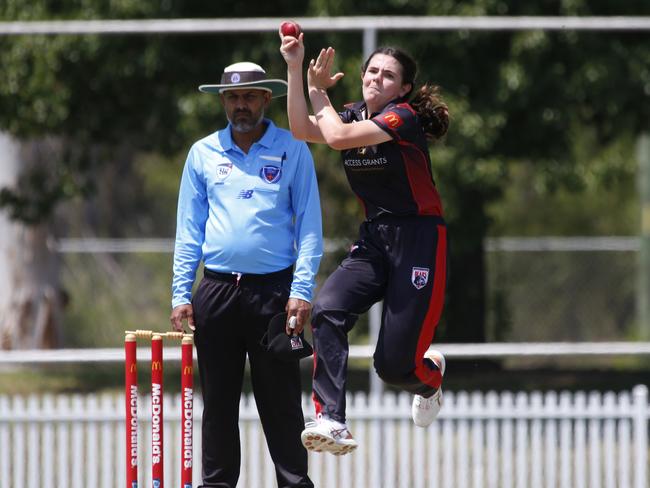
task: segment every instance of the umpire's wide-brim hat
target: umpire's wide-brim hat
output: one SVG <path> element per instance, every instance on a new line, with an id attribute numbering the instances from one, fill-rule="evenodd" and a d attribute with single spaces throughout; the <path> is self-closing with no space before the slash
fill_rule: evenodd
<path id="1" fill-rule="evenodd" d="M 302 331 L 299 335 L 288 336 L 286 333 L 287 313 L 281 313 L 276 315 L 270 320 L 266 334 L 262 337 L 261 342 L 262 347 L 269 353 L 279 360 L 288 362 L 295 361 L 311 356 L 313 353 L 313 348 L 306 340 Z"/>
<path id="2" fill-rule="evenodd" d="M 277 97 L 286 96 L 288 85 L 286 81 L 278 79 L 267 79 L 266 73 L 262 67 L 254 63 L 248 62 L 239 62 L 226 67 L 221 77 L 221 83 L 217 84 L 206 84 L 198 86 L 200 91 L 208 93 L 222 93 L 227 90 L 244 89 L 259 89 L 267 91 L 271 93 L 273 98 Z"/>

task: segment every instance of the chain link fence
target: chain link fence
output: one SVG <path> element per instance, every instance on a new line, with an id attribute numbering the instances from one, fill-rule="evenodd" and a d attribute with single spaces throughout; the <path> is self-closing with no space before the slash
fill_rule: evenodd
<path id="1" fill-rule="evenodd" d="M 637 322 L 636 301 L 638 277 L 638 243 L 636 238 L 556 238 L 494 239 L 486 241 L 486 280 L 488 311 L 488 336 L 490 341 L 556 341 L 633 340 Z"/>
<path id="2" fill-rule="evenodd" d="M 636 299 L 638 263 L 638 243 L 636 238 L 594 238 L 562 238 L 488 239 L 485 244 L 486 266 L 487 337 L 490 342 L 553 341 L 633 340 L 636 328 Z M 82 346 L 92 339 L 96 346 L 117 346 L 123 329 L 131 327 L 159 330 L 168 326 L 173 244 L 171 240 L 154 239 L 149 242 L 145 240 L 68 240 L 57 244 L 63 259 L 63 281 L 69 297 L 66 313 L 66 343 Z M 320 282 L 332 271 L 330 265 L 321 266 Z M 328 243 L 328 254 L 338 251 L 341 243 Z M 89 321 L 103 324 L 100 329 L 84 327 Z"/>

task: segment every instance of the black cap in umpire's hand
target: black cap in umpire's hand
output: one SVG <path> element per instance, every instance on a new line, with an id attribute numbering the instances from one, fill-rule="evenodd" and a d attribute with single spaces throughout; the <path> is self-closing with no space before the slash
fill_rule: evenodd
<path id="1" fill-rule="evenodd" d="M 294 361 L 313 355 L 313 348 L 304 337 L 303 331 L 298 335 L 293 335 L 289 336 L 286 334 L 287 312 L 275 315 L 270 321 L 267 332 L 261 339 L 261 344 L 265 350 L 280 360 L 285 361 Z"/>

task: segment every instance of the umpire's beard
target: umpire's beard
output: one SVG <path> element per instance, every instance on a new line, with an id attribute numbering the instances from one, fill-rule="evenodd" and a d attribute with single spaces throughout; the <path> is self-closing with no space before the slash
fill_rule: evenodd
<path id="1" fill-rule="evenodd" d="M 258 119 L 254 121 L 249 117 L 237 117 L 237 112 L 233 116 L 234 121 L 227 117 L 233 131 L 241 133 L 246 133 L 250 132 L 260 125 L 263 121 L 265 115 L 263 109 L 260 114 Z"/>

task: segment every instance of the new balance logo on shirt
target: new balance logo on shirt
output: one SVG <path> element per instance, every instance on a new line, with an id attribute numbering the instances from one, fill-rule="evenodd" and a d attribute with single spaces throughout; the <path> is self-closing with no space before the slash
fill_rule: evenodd
<path id="1" fill-rule="evenodd" d="M 254 190 L 252 189 L 250 190 L 242 190 L 239 194 L 237 198 L 238 199 L 249 199 L 252 197 Z"/>

